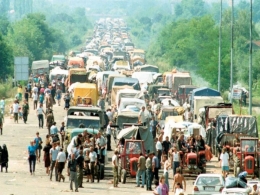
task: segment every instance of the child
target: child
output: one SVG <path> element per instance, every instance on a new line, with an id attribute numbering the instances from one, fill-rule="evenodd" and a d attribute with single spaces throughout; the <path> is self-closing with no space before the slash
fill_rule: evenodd
<path id="1" fill-rule="evenodd" d="M 19 113 L 18 113 L 19 115 L 19 119 L 22 119 L 23 118 L 23 114 L 21 108 L 19 108 Z"/>
<path id="2" fill-rule="evenodd" d="M 9 110 L 10 118 L 11 119 L 13 119 L 13 106 L 11 105 Z"/>

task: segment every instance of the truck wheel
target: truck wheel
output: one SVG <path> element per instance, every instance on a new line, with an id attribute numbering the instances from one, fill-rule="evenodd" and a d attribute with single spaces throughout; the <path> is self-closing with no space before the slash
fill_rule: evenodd
<path id="1" fill-rule="evenodd" d="M 123 182 L 121 183 L 125 184 L 126 182 L 126 170 L 124 168 L 122 171 Z"/>

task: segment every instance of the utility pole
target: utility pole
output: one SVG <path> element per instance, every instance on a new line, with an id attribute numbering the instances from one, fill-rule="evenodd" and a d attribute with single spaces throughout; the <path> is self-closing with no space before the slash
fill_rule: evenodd
<path id="1" fill-rule="evenodd" d="M 230 85 L 231 95 L 233 92 L 233 30 L 234 14 L 234 0 L 231 0 L 231 57 L 230 72 Z M 233 102 L 232 95 L 231 96 L 231 103 Z"/>
<path id="2" fill-rule="evenodd" d="M 253 13 L 252 8 L 252 0 L 250 0 L 250 40 L 249 57 L 249 115 L 252 115 L 252 17 Z"/>
<path id="3" fill-rule="evenodd" d="M 221 56 L 222 40 L 222 0 L 220 0 L 220 17 L 219 32 L 219 52 L 218 67 L 218 90 L 220 93 L 221 87 Z"/>

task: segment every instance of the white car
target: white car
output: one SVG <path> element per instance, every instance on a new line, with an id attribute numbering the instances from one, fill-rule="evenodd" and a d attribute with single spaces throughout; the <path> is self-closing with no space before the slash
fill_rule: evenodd
<path id="1" fill-rule="evenodd" d="M 193 187 L 192 193 L 193 195 L 214 194 L 222 193 L 222 191 L 224 187 L 225 181 L 222 175 L 223 174 L 200 174 L 195 181 Z"/>
<path id="2" fill-rule="evenodd" d="M 222 191 L 222 195 L 249 195 L 252 190 L 251 187 L 246 187 L 248 188 L 224 188 Z"/>

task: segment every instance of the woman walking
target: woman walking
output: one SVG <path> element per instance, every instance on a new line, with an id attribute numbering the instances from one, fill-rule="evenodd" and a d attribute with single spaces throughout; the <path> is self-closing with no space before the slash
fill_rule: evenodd
<path id="1" fill-rule="evenodd" d="M 7 173 L 8 172 L 7 168 L 8 170 L 8 164 L 9 158 L 8 151 L 6 145 L 7 144 L 4 144 L 2 149 L 1 158 L 1 172 L 3 172 L 3 168 L 5 167 Z"/>
<path id="2" fill-rule="evenodd" d="M 21 85 L 19 85 L 17 90 L 18 96 L 19 101 L 22 101 L 22 96 L 23 90 Z"/>
<path id="3" fill-rule="evenodd" d="M 222 173 L 224 178 L 228 175 L 229 167 L 229 154 L 227 152 L 226 148 L 224 148 L 223 147 L 222 152 L 220 156 L 222 171 Z"/>
<path id="4" fill-rule="evenodd" d="M 50 167 L 50 162 L 51 164 L 50 159 L 50 154 L 49 152 L 52 147 L 50 143 L 49 138 L 46 139 L 46 144 L 43 149 L 44 153 L 44 157 L 43 159 L 46 170 L 46 174 L 49 175 Z"/>
<path id="5" fill-rule="evenodd" d="M 38 109 L 37 108 L 37 113 L 39 124 L 39 128 L 43 128 L 44 122 L 44 118 L 43 114 L 45 114 L 44 109 L 43 111 L 43 106 L 41 103 Z"/>
<path id="6" fill-rule="evenodd" d="M 60 102 L 62 94 L 62 92 L 60 88 L 58 88 L 56 92 L 56 98 L 58 102 L 58 106 L 60 106 Z"/>
<path id="7" fill-rule="evenodd" d="M 29 166 L 29 170 L 31 174 L 31 175 L 35 173 L 36 156 L 36 154 L 37 147 L 36 143 L 33 142 L 35 141 L 31 141 L 29 146 L 28 147 L 28 156 Z"/>

